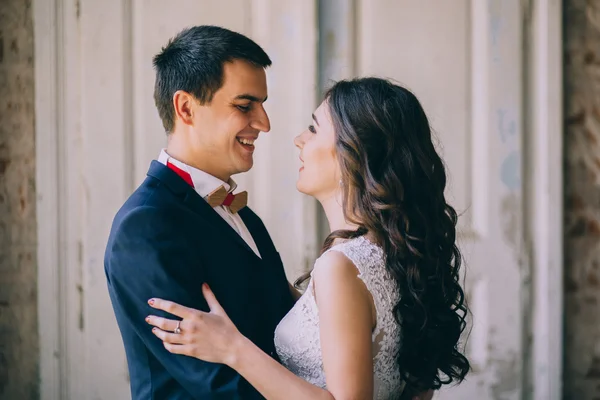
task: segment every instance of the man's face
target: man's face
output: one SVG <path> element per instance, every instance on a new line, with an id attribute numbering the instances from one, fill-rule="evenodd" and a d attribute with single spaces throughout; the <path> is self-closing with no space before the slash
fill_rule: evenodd
<path id="1" fill-rule="evenodd" d="M 254 142 L 258 137 L 260 132 L 268 132 L 270 128 L 270 122 L 262 104 L 267 100 L 267 87 L 265 70 L 245 61 L 235 60 L 231 62 L 226 62 L 223 67 L 223 86 L 214 94 L 212 102 L 202 105 L 195 101 L 193 116 L 193 137 L 194 157 L 201 157 L 200 164 L 210 166 L 209 173 L 223 180 L 227 180 L 231 175 L 248 171 L 253 165 Z"/>

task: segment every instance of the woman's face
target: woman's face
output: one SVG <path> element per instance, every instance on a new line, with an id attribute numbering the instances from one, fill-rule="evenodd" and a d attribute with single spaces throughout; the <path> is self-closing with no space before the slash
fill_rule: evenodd
<path id="1" fill-rule="evenodd" d="M 301 192 L 312 196 L 322 201 L 334 195 L 340 186 L 340 170 L 336 155 L 335 142 L 335 134 L 327 102 L 323 101 L 312 116 L 313 121 L 306 130 L 295 138 L 294 143 L 300 150 L 300 159 L 302 163 L 296 188 Z"/>

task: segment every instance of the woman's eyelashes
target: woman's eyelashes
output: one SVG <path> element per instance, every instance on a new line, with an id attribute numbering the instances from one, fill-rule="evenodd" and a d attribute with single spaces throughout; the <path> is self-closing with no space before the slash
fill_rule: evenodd
<path id="1" fill-rule="evenodd" d="M 314 124 L 313 126 L 312 124 L 308 126 L 308 130 L 312 133 L 316 133 L 316 128 L 315 130 Z"/>

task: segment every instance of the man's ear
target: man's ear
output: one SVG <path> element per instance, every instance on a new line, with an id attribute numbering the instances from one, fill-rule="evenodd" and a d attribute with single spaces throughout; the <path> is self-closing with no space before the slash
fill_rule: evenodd
<path id="1" fill-rule="evenodd" d="M 176 116 L 176 119 L 178 119 L 187 125 L 192 125 L 193 121 L 193 106 L 195 99 L 191 94 L 182 90 L 179 90 L 174 93 L 173 98 L 173 104 Z"/>

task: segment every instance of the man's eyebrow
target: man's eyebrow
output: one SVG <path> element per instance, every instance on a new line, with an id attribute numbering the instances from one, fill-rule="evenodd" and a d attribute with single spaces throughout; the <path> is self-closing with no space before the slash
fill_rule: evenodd
<path id="1" fill-rule="evenodd" d="M 314 112 L 312 115 L 312 119 L 314 120 L 317 125 L 318 127 L 319 125 L 319 123 L 315 115 L 314 116 Z"/>
<path id="2" fill-rule="evenodd" d="M 263 99 L 261 99 L 257 97 L 250 94 L 242 94 L 235 97 L 236 100 L 247 100 L 255 102 L 263 103 L 264 102 L 268 99 L 268 96 L 267 96 Z"/>

